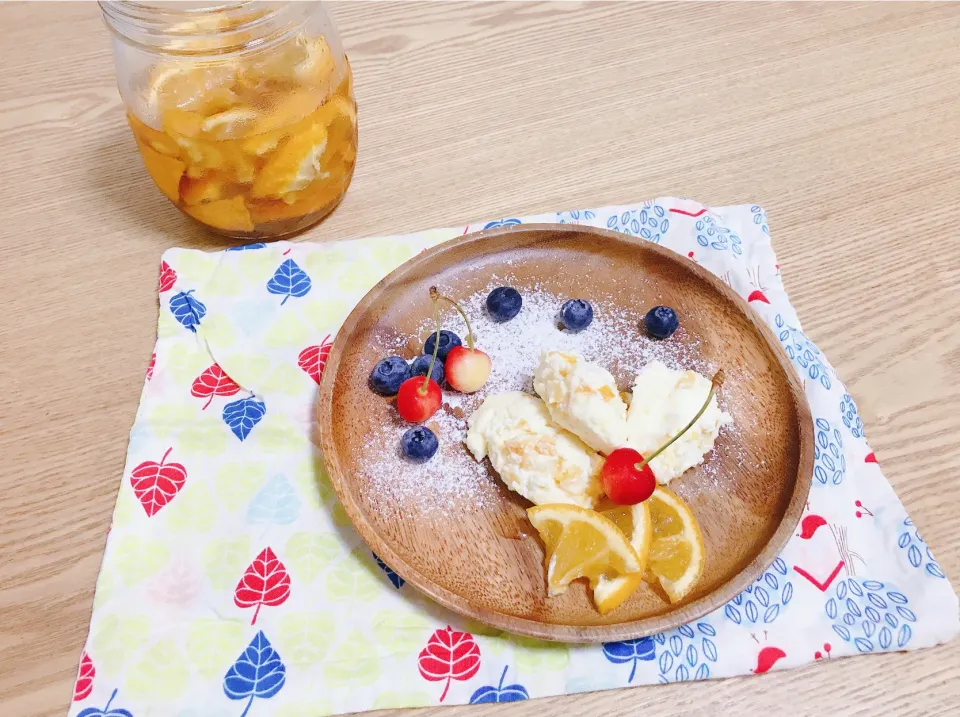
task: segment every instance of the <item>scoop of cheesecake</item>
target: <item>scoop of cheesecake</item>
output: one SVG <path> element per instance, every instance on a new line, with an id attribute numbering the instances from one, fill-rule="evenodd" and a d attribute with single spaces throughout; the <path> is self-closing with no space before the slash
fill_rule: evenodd
<path id="1" fill-rule="evenodd" d="M 508 392 L 489 396 L 469 418 L 466 445 L 478 461 L 487 456 L 507 487 L 539 505 L 558 503 L 572 504 L 592 509 L 602 491 L 599 478 L 602 458 L 582 441 L 553 422 L 545 405 L 539 398 L 520 392 Z"/>
<path id="2" fill-rule="evenodd" d="M 635 380 L 626 423 L 626 445 L 646 455 L 654 451 L 673 437 L 695 416 L 706 399 L 711 387 L 711 380 L 692 370 L 683 371 L 669 368 L 660 361 L 653 361 L 642 368 Z M 732 422 L 731 416 L 720 409 L 715 395 L 695 425 L 680 438 L 650 462 L 651 469 L 660 484 L 665 484 L 702 462 L 705 456 L 713 447 L 721 426 Z"/>
<path id="3" fill-rule="evenodd" d="M 559 351 L 543 351 L 534 375 L 534 388 L 545 403 L 552 419 L 559 425 L 578 436 L 582 441 L 600 453 L 607 454 L 626 443 L 626 428 L 627 408 L 618 391 L 613 376 L 603 367 L 587 361 L 578 354 Z"/>

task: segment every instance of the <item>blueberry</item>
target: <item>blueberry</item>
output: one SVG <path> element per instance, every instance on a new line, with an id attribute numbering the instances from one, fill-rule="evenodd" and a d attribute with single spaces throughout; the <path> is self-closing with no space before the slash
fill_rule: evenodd
<path id="1" fill-rule="evenodd" d="M 520 312 L 522 305 L 522 296 L 517 290 L 511 287 L 500 287 L 493 290 L 488 296 L 486 300 L 486 305 L 491 316 L 495 321 L 500 322 L 508 321 L 513 318 Z"/>
<path id="2" fill-rule="evenodd" d="M 561 319 L 564 326 L 569 332 L 576 333 L 581 331 L 589 326 L 593 319 L 593 309 L 589 302 L 579 299 L 572 299 L 565 302 L 561 309 Z"/>
<path id="3" fill-rule="evenodd" d="M 445 361 L 449 352 L 453 347 L 462 345 L 461 338 L 451 331 L 441 330 L 438 354 L 438 360 Z M 423 355 L 432 355 L 436 344 L 436 333 L 434 330 L 425 341 L 423 351 Z"/>
<path id="4" fill-rule="evenodd" d="M 645 326 L 648 333 L 657 338 L 664 339 L 670 337 L 677 329 L 679 325 L 678 317 L 674 309 L 666 306 L 657 306 L 650 310 L 645 317 Z"/>
<path id="5" fill-rule="evenodd" d="M 410 365 L 412 376 L 426 376 L 432 359 L 432 354 L 428 355 L 424 354 L 416 358 Z M 442 384 L 444 379 L 444 369 L 442 361 L 438 358 L 430 377 L 438 384 Z"/>
<path id="6" fill-rule="evenodd" d="M 436 452 L 439 444 L 437 437 L 430 429 L 423 426 L 417 426 L 406 431 L 403 435 L 401 441 L 402 451 L 407 458 L 416 463 L 423 463 L 430 460 Z"/>
<path id="7" fill-rule="evenodd" d="M 398 392 L 401 384 L 412 375 L 406 360 L 398 356 L 392 356 L 379 361 L 375 366 L 370 377 L 370 384 L 373 391 L 384 396 L 392 396 Z"/>

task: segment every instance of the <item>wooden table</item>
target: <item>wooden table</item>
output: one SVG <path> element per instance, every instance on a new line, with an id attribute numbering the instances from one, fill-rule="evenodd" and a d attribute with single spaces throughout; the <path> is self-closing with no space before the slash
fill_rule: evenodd
<path id="1" fill-rule="evenodd" d="M 353 186 L 338 212 L 303 238 L 313 241 L 408 231 L 500 216 L 634 201 L 665 194 L 687 195 L 709 204 L 755 202 L 766 207 L 788 290 L 811 336 L 827 353 L 857 400 L 884 470 L 949 576 L 960 581 L 960 444 L 960 258 L 960 4 L 404 4 L 360 3 L 333 6 L 355 70 L 362 146 Z M 95 582 L 155 328 L 157 263 L 162 250 L 173 245 L 218 248 L 224 244 L 185 221 L 156 189 L 140 164 L 115 87 L 109 40 L 96 4 L 4 3 L 0 5 L 0 202 L 6 218 L 0 255 L 0 591 L 0 714 L 21 717 L 64 715 L 88 625 Z M 548 715 L 562 710 L 599 715 L 638 713 L 668 715 L 791 710 L 791 714 L 956 715 L 960 709 L 959 641 L 927 652 L 856 659 L 748 679 L 625 690 L 535 701 L 507 708 L 427 709 L 417 714 Z"/>

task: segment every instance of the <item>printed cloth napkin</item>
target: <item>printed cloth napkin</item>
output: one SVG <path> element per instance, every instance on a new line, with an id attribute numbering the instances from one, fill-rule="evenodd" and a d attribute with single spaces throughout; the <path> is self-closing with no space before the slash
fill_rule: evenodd
<path id="1" fill-rule="evenodd" d="M 761 206 L 705 207 L 688 199 L 662 198 L 635 205 L 555 213 L 417 233 L 325 244 L 293 243 L 257 244 L 217 253 L 170 249 L 160 265 L 158 340 L 146 376 L 96 592 L 91 625 L 69 714 L 84 717 L 305 717 L 389 707 L 515 701 L 555 694 L 757 673 L 870 652 L 920 649 L 949 640 L 960 631 L 957 596 L 886 479 L 867 443 L 857 407 L 826 358 L 804 334 L 783 287 Z M 385 274 L 420 251 L 472 230 L 528 222 L 561 222 L 606 227 L 666 246 L 722 277 L 771 326 L 804 383 L 815 421 L 815 474 L 807 508 L 797 534 L 770 568 L 731 603 L 691 624 L 648 638 L 586 646 L 550 644 L 510 635 L 448 613 L 416 592 L 364 545 L 333 496 L 313 435 L 317 386 L 334 335 L 354 304 Z"/>

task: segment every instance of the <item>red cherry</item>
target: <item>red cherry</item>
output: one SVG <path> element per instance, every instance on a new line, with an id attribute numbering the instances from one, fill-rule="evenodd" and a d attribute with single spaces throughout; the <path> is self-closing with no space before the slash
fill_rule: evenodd
<path id="1" fill-rule="evenodd" d="M 820 659 L 822 658 L 822 654 L 820 651 L 816 651 L 814 655 L 815 659 Z"/>
<path id="2" fill-rule="evenodd" d="M 824 643 L 824 649 L 827 653 L 831 652 L 831 644 L 829 643 Z"/>
<path id="3" fill-rule="evenodd" d="M 486 382 L 489 376 L 491 367 L 491 360 L 489 356 L 480 350 L 461 346 L 455 346 L 450 350 L 444 363 L 445 377 L 450 386 L 463 393 L 472 393 L 480 389 Z"/>
<path id="4" fill-rule="evenodd" d="M 401 417 L 406 421 L 412 423 L 420 423 L 427 420 L 437 412 L 442 402 L 442 393 L 438 384 L 432 379 L 426 379 L 427 386 L 425 391 L 421 392 L 424 386 L 424 377 L 416 376 L 402 382 L 397 395 L 397 409 Z"/>
<path id="5" fill-rule="evenodd" d="M 856 515 L 857 518 L 861 518 L 862 517 L 862 513 L 860 511 L 856 511 L 855 515 Z"/>
<path id="6" fill-rule="evenodd" d="M 601 479 L 604 491 L 613 502 L 620 505 L 633 505 L 647 500 L 653 493 L 656 487 L 656 479 L 648 463 L 639 470 L 635 467 L 644 459 L 638 451 L 628 448 L 620 448 L 613 451 L 607 458 L 602 468 Z"/>
<path id="7" fill-rule="evenodd" d="M 855 502 L 855 506 L 858 507 L 862 507 L 862 503 L 860 500 L 856 500 Z"/>

